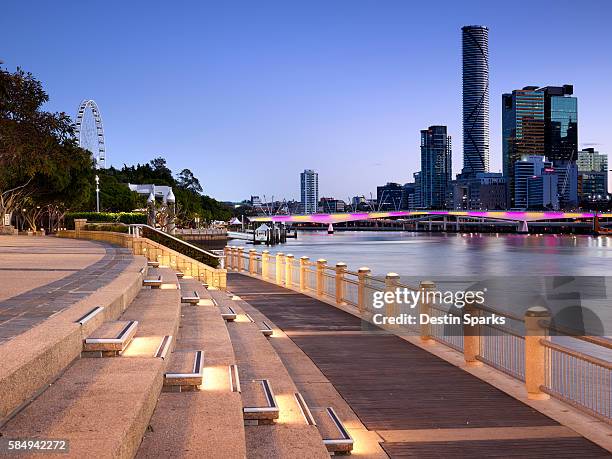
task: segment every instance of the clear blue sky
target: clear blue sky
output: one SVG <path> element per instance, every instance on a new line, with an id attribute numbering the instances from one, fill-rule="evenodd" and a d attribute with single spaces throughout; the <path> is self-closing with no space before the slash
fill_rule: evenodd
<path id="1" fill-rule="evenodd" d="M 579 101 L 579 142 L 612 154 L 612 2 L 602 1 L 390 1 L 194 1 L 174 2 L 134 1 L 60 2 L 7 0 L 0 13 L 0 58 L 10 70 L 19 65 L 42 80 L 51 97 L 48 108 L 73 114 L 83 97 L 97 100 L 104 119 L 109 162 L 116 166 L 147 161 L 162 154 L 172 169 L 190 168 L 201 180 L 207 193 L 222 200 L 240 200 L 253 194 L 299 199 L 299 172 L 307 167 L 319 171 L 320 195 L 341 198 L 375 192 L 375 186 L 389 181 L 408 182 L 420 165 L 419 130 L 433 124 L 447 124 L 453 139 L 453 163 L 456 173 L 462 166 L 461 117 L 461 25 L 482 23 L 490 28 L 491 170 L 501 170 L 501 93 L 525 86 L 573 84 Z"/>

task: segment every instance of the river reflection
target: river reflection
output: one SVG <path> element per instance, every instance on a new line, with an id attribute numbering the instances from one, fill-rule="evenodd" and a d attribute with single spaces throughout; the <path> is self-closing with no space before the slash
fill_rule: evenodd
<path id="1" fill-rule="evenodd" d="M 325 257 L 331 267 L 338 262 L 346 262 L 350 271 L 367 265 L 377 277 L 393 271 L 401 275 L 402 284 L 416 285 L 422 280 L 434 280 L 439 290 L 486 290 L 486 305 L 521 317 L 528 307 L 539 305 L 548 307 L 559 324 L 580 330 L 589 335 L 612 336 L 612 306 L 609 299 L 612 295 L 612 237 L 602 237 L 559 235 L 475 234 L 394 232 L 342 232 L 329 235 L 325 232 L 299 232 L 297 241 L 290 239 L 287 243 L 271 247 L 255 246 L 258 251 L 266 249 L 272 253 L 281 252 L 293 254 L 297 258 L 307 255 L 312 260 Z M 231 245 L 245 245 L 243 241 L 232 241 Z"/>

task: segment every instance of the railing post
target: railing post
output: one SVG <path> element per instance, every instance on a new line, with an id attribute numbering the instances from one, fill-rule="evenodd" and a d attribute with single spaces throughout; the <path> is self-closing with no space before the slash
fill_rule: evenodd
<path id="1" fill-rule="evenodd" d="M 344 304 L 344 279 L 347 268 L 347 264 L 339 261 L 336 265 L 335 288 L 335 298 L 337 304 Z"/>
<path id="2" fill-rule="evenodd" d="M 362 267 L 358 269 L 358 308 L 363 318 L 363 313 L 365 312 L 366 306 L 366 297 L 365 299 L 366 291 L 366 280 L 367 276 L 372 272 L 368 267 Z"/>
<path id="3" fill-rule="evenodd" d="M 249 252 L 249 273 L 252 275 L 256 274 L 256 257 L 257 253 L 255 249 L 250 249 Z"/>
<path id="4" fill-rule="evenodd" d="M 269 266 L 269 251 L 265 250 L 263 251 L 262 252 L 262 279 L 267 280 L 268 280 Z"/>
<path id="5" fill-rule="evenodd" d="M 467 366 L 481 366 L 482 362 L 477 359 L 480 351 L 480 327 L 477 325 L 472 325 L 464 323 L 463 325 L 464 345 L 464 359 Z M 473 304 L 466 304 L 463 308 L 464 315 L 469 315 L 473 317 L 479 314 L 479 310 L 475 308 Z"/>
<path id="6" fill-rule="evenodd" d="M 307 272 L 309 261 L 309 257 L 303 255 L 300 259 L 300 291 L 305 291 L 307 287 Z"/>
<path id="7" fill-rule="evenodd" d="M 238 247 L 237 250 L 237 268 L 238 272 L 242 272 L 243 270 L 243 250 L 245 250 L 241 247 Z"/>
<path id="8" fill-rule="evenodd" d="M 232 270 L 234 261 L 233 262 L 234 254 L 234 247 L 232 246 L 228 246 L 228 259 L 226 264 L 226 268 L 229 270 Z"/>
<path id="9" fill-rule="evenodd" d="M 540 389 L 546 384 L 546 376 L 551 370 L 547 368 L 546 353 L 546 347 L 542 344 L 542 340 L 550 340 L 547 328 L 541 323 L 550 320 L 550 314 L 547 308 L 536 306 L 527 310 L 524 317 L 525 327 L 525 383 L 529 399 L 540 400 L 545 400 L 551 397 Z"/>
<path id="10" fill-rule="evenodd" d="M 282 285 L 283 281 L 284 268 L 283 264 L 284 260 L 284 253 L 280 252 L 276 254 L 276 267 L 275 271 L 276 277 L 276 284 L 278 285 Z"/>
<path id="11" fill-rule="evenodd" d="M 327 260 L 323 259 L 318 259 L 316 263 L 317 263 L 316 281 L 316 291 L 317 297 L 322 297 L 324 290 L 324 273 L 326 266 Z"/>
<path id="12" fill-rule="evenodd" d="M 293 262 L 294 256 L 291 254 L 287 254 L 285 258 L 285 286 L 289 288 L 293 287 L 292 286 L 293 278 Z"/>
<path id="13" fill-rule="evenodd" d="M 399 281 L 400 276 L 396 273 L 391 272 L 386 275 L 385 280 L 385 292 L 391 292 L 395 295 L 396 291 L 398 287 Z M 385 313 L 386 317 L 397 317 L 399 314 L 398 305 L 394 296 L 394 300 L 390 302 L 386 302 Z M 396 325 L 387 325 L 387 327 L 396 327 Z"/>
<path id="14" fill-rule="evenodd" d="M 422 313 L 427 317 L 431 316 L 430 304 L 430 300 L 428 292 L 433 292 L 436 287 L 434 281 L 423 281 L 420 283 L 421 297 L 421 301 L 419 305 L 419 318 Z M 432 340 L 431 335 L 431 326 L 428 322 L 426 323 L 420 323 L 420 337 L 421 341 L 425 342 L 429 342 Z"/>

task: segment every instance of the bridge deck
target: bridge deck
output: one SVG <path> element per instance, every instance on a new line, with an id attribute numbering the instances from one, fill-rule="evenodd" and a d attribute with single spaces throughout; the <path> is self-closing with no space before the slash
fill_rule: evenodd
<path id="1" fill-rule="evenodd" d="M 506 457 L 514 455 L 532 457 L 610 457 L 608 452 L 553 420 L 479 379 L 394 335 L 363 333 L 360 319 L 313 298 L 241 274 L 228 274 L 228 288 L 267 316 L 279 327 L 307 354 L 334 386 L 369 430 L 377 432 L 385 441 L 382 446 L 391 457 L 444 457 L 452 455 L 458 457 L 474 457 L 497 454 Z"/>

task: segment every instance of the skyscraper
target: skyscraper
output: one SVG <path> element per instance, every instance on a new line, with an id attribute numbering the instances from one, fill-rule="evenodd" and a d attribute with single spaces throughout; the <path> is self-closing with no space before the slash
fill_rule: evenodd
<path id="1" fill-rule="evenodd" d="M 548 86 L 538 89 L 544 93 L 545 111 L 545 156 L 553 165 L 559 176 L 559 203 L 562 208 L 573 207 L 577 202 L 577 169 L 576 165 L 578 145 L 577 98 L 573 96 L 573 85 L 566 84 L 560 87 L 556 86 Z"/>
<path id="2" fill-rule="evenodd" d="M 421 194 L 422 206 L 429 208 L 445 208 L 447 204 L 447 194 L 449 190 L 449 185 L 452 178 L 452 163 L 451 138 L 447 134 L 447 126 L 431 126 L 426 130 L 421 130 Z"/>
<path id="3" fill-rule="evenodd" d="M 305 214 L 317 213 L 318 193 L 318 173 L 311 169 L 307 169 L 300 174 L 301 184 L 300 183 L 302 209 Z"/>
<path id="4" fill-rule="evenodd" d="M 510 94 L 502 94 L 502 138 L 503 172 L 509 187 L 509 195 L 514 203 L 514 164 L 522 158 L 531 155 L 544 155 L 544 93 L 538 90 L 536 86 L 529 86 L 519 90 L 515 90 Z"/>
<path id="5" fill-rule="evenodd" d="M 483 172 L 489 172 L 489 73 L 488 50 L 488 27 L 475 25 L 462 27 L 463 77 L 463 173 L 468 175 Z"/>

